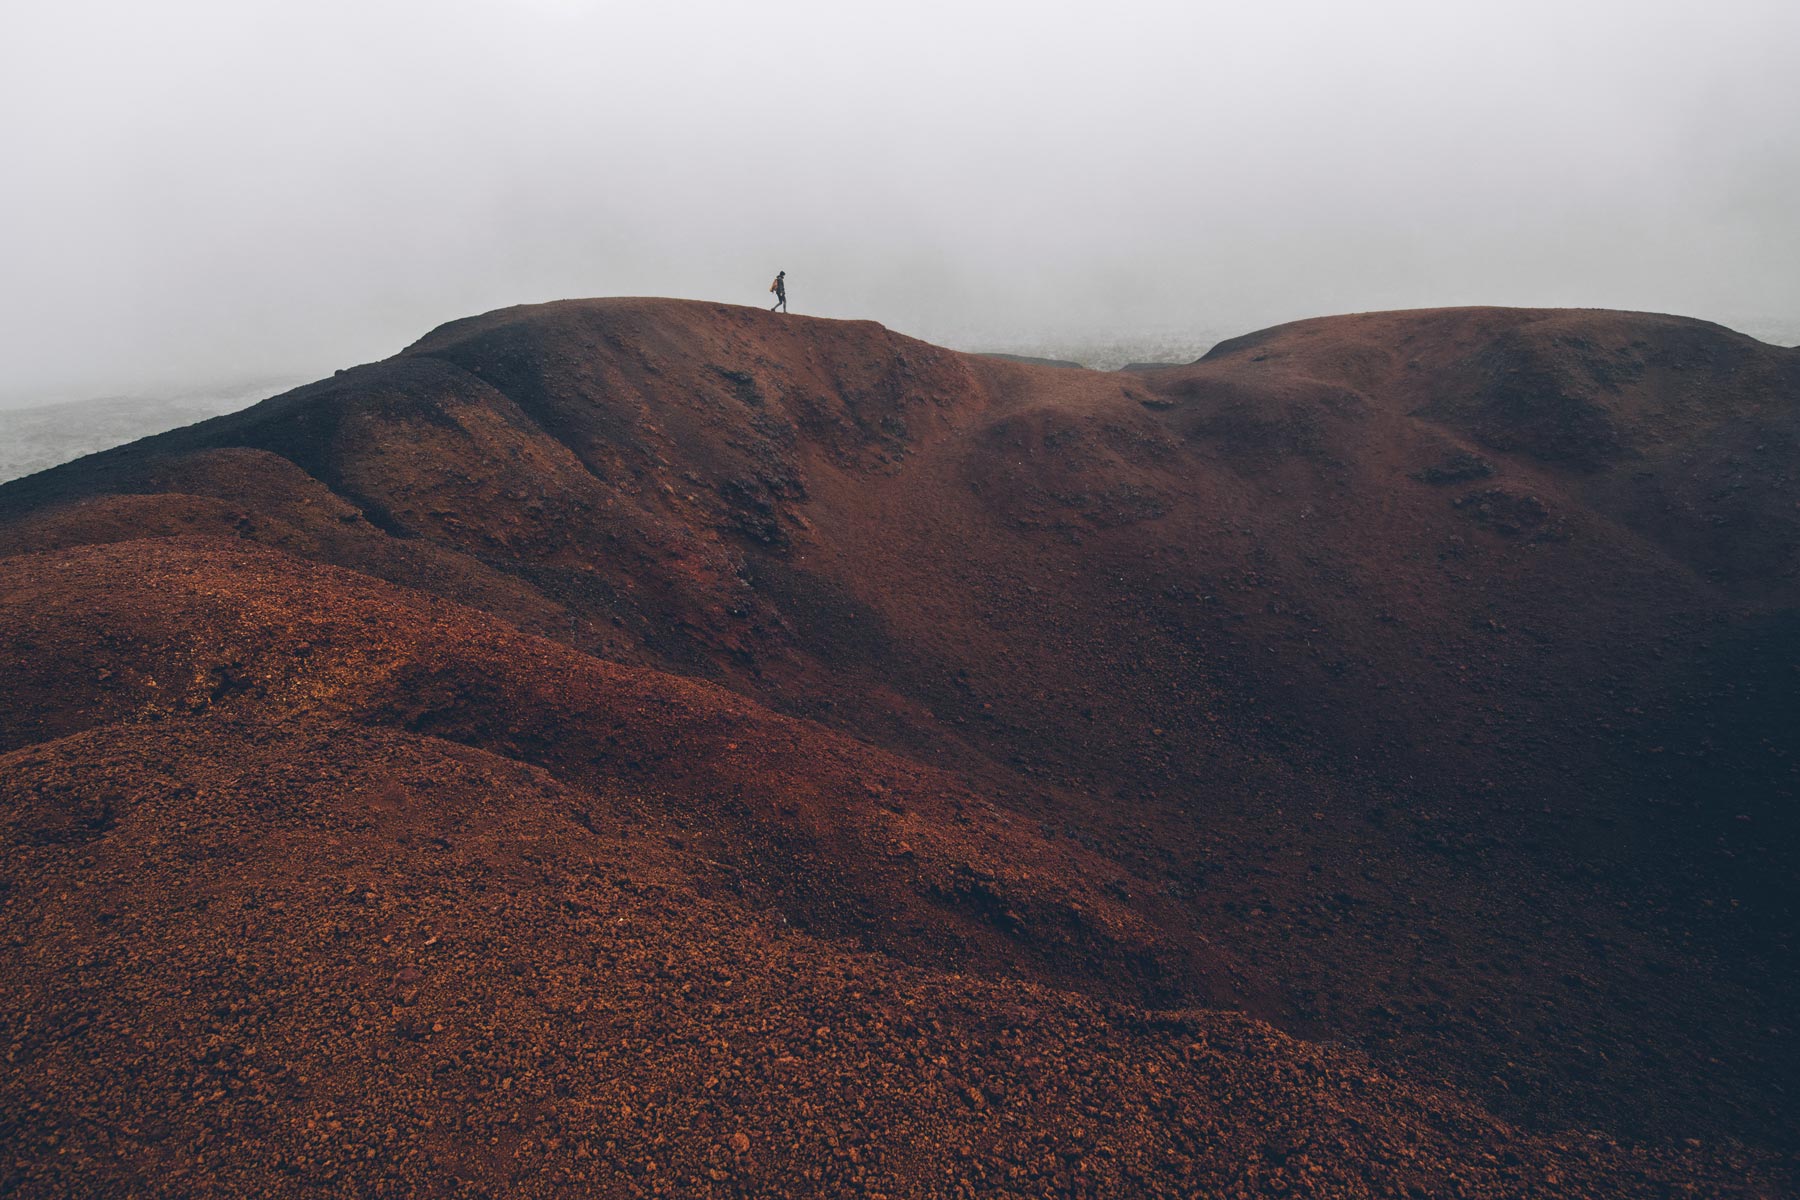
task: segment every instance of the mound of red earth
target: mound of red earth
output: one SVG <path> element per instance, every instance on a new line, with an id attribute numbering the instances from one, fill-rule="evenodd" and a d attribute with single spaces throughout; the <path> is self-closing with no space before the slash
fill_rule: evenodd
<path id="1" fill-rule="evenodd" d="M 1777 1196 L 1796 1186 L 1794 901 L 1800 732 L 1800 356 L 1694 320 L 1609 312 L 1470 309 L 1325 318 L 1236 338 L 1189 366 L 1115 375 L 957 354 L 861 324 L 670 300 L 604 300 L 512 309 L 446 325 L 397 356 L 209 421 L 0 487 L 0 803 L 7 1070 L 0 1077 L 0 1191 L 25 1195 L 864 1195 Z"/>

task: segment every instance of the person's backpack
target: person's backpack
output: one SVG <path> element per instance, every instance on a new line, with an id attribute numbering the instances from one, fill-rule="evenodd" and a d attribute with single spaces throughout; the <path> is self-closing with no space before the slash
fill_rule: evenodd
<path id="1" fill-rule="evenodd" d="M 777 276 L 768 290 L 771 293 L 777 293 L 781 286 L 781 280 L 779 276 Z"/>

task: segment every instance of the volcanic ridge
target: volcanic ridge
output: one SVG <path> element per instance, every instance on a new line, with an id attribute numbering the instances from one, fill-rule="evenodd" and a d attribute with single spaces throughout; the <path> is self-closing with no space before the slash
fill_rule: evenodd
<path id="1" fill-rule="evenodd" d="M 1787 1196 L 1797 1185 L 1796 791 L 1800 761 L 1800 356 L 1697 320 L 1609 311 L 1456 309 L 1319 318 L 1232 339 L 1190 365 L 1109 373 L 951 352 L 881 328 L 707 303 L 623 298 L 520 307 L 449 323 L 388 360 L 0 487 L 0 822 L 1 1019 L 0 1193 L 25 1196 Z"/>

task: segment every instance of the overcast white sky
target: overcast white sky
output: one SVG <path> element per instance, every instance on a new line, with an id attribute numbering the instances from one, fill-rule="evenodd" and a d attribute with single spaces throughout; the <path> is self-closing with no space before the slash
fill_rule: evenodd
<path id="1" fill-rule="evenodd" d="M 1329 312 L 1462 303 L 1585 305 L 1650 309 L 1719 318 L 1800 316 L 1800 3 L 1795 0 L 1262 0 L 1258 3 L 723 2 L 547 0 L 59 1 L 9 4 L 0 46 L 0 403 L 326 371 L 389 354 L 440 321 L 507 304 L 582 295 L 669 294 L 760 304 L 773 271 L 788 270 L 794 311 L 866 318 L 940 340 L 1190 324 L 1233 331 Z"/>

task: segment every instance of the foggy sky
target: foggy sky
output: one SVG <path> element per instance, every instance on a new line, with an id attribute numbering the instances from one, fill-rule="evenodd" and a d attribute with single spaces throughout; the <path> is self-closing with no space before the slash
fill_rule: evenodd
<path id="1" fill-rule="evenodd" d="M 1472 303 L 1605 306 L 1700 315 L 1800 317 L 1800 8 L 1793 0 L 1429 0 L 1267 0 L 1263 3 L 825 3 L 532 0 L 59 2 L 9 5 L 0 52 L 0 404 L 275 375 L 311 376 L 389 354 L 442 321 L 507 304 L 586 295 L 679 295 L 760 304 L 773 271 L 787 269 L 795 312 L 865 318 L 939 341 L 1185 324 L 1240 332 L 1290 318 L 1367 309 Z"/>

